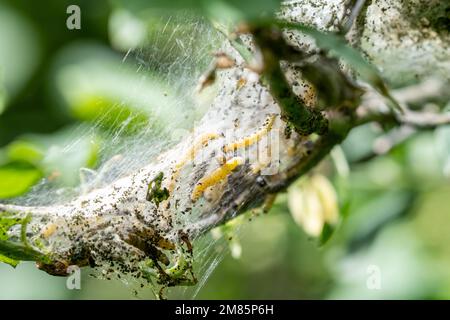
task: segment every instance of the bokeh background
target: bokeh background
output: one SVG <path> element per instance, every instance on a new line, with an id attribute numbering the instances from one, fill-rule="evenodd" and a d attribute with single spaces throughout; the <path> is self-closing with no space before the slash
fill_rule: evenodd
<path id="1" fill-rule="evenodd" d="M 203 299 L 347 299 L 450 299 L 450 127 L 399 136 L 406 139 L 384 155 L 374 157 L 374 152 L 386 145 L 385 133 L 381 127 L 367 125 L 354 130 L 341 149 L 347 160 L 337 171 L 332 160 L 326 160 L 317 170 L 328 177 L 337 190 L 341 217 L 340 222 L 330 239 L 323 244 L 307 235 L 290 215 L 285 195 L 280 195 L 271 211 L 242 223 L 232 243 L 242 250 L 239 258 L 233 258 L 227 247 L 219 254 L 209 253 L 213 258 L 205 263 L 220 262 L 195 296 L 190 291 L 176 290 L 170 296 Z M 165 26 L 159 12 L 143 7 L 141 1 L 128 1 L 126 5 L 120 1 L 48 1 L 0 0 L 0 199 L 6 201 L 25 194 L 43 183 L 64 189 L 79 185 L 79 168 L 97 168 L 108 155 L 100 152 L 118 127 L 131 137 L 147 122 L 151 107 L 148 103 L 156 86 L 159 91 L 173 88 L 160 88 L 159 78 L 166 79 L 173 61 L 177 59 L 179 42 L 197 32 L 200 43 L 188 42 L 191 49 L 203 50 L 204 55 L 184 61 L 185 71 L 206 69 L 214 46 L 214 37 L 202 29 L 192 29 L 192 23 L 177 22 L 177 37 L 168 39 L 172 33 L 159 31 Z M 49 299 L 152 299 L 151 290 L 143 289 L 136 297 L 131 288 L 116 280 L 104 281 L 89 276 L 89 270 L 83 270 L 81 290 L 67 290 L 66 279 L 50 276 L 36 269 L 32 263 L 22 263 L 14 269 L 6 264 L 0 264 L 0 298 Z M 66 25 L 66 8 L 71 4 L 80 5 L 83 24 L 81 30 L 67 30 Z M 374 271 L 380 275 L 381 288 L 375 289 L 367 284 Z M 90 128 L 94 122 L 96 126 L 92 133 L 77 136 L 78 128 Z M 170 45 L 163 51 L 157 51 L 157 40 Z M 99 126 L 97 121 L 104 113 L 108 113 Z M 69 154 L 63 150 L 69 143 L 72 147 Z M 441 108 L 445 102 L 435 101 Z"/>

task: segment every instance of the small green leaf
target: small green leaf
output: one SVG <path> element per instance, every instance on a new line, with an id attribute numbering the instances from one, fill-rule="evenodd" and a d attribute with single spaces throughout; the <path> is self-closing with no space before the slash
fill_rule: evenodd
<path id="1" fill-rule="evenodd" d="M 13 142 L 7 146 L 6 151 L 8 157 L 11 161 L 24 162 L 34 165 L 38 164 L 38 163 L 43 157 L 43 151 L 39 149 L 36 145 L 32 143 L 27 141 L 18 140 Z"/>
<path id="2" fill-rule="evenodd" d="M 60 130 L 51 134 L 27 135 L 12 143 L 6 149 L 9 160 L 23 164 L 27 163 L 38 169 L 42 174 L 50 179 L 53 183 L 68 186 L 76 185 L 79 181 L 79 169 L 83 167 L 95 167 L 98 161 L 100 144 L 100 138 L 94 133 L 86 135 L 81 131 L 77 131 L 76 127 L 71 126 Z M 80 137 L 74 141 L 76 136 Z"/>
<path id="3" fill-rule="evenodd" d="M 176 123 L 182 126 L 191 126 L 189 108 L 179 108 L 177 112 L 173 112 L 174 108 L 179 106 L 179 102 L 175 99 L 177 89 L 167 84 L 162 77 L 155 72 L 148 72 L 145 77 L 139 75 L 131 64 L 122 62 L 119 56 L 112 55 L 109 49 L 99 46 L 85 44 L 66 48 L 57 56 L 55 65 L 58 66 L 52 76 L 52 84 L 55 90 L 55 94 L 62 103 L 65 116 L 84 121 L 88 121 L 100 124 L 101 129 L 107 130 L 119 130 L 127 134 L 132 134 L 143 128 L 151 128 L 158 132 L 163 131 L 169 123 Z M 192 102 L 186 98 L 186 105 Z"/>
<path id="4" fill-rule="evenodd" d="M 0 166 L 0 198 L 9 198 L 13 197 L 18 196 L 28 191 L 30 187 L 36 183 L 42 176 L 42 172 L 38 169 L 32 166 L 18 163 L 11 163 L 6 165 Z"/>
<path id="5" fill-rule="evenodd" d="M 9 237 L 7 233 L 12 226 L 16 225 L 21 223 L 21 219 L 13 216 L 7 213 L 2 213 L 0 216 L 0 241 L 3 241 L 8 240 Z"/>
<path id="6" fill-rule="evenodd" d="M 2 262 L 10 265 L 15 268 L 20 262 L 20 261 L 15 260 L 1 254 L 0 255 L 0 262 Z"/>
<path id="7" fill-rule="evenodd" d="M 319 246 L 324 246 L 329 240 L 332 236 L 335 230 L 335 227 L 327 223 L 325 223 L 320 236 L 319 241 Z"/>
<path id="8" fill-rule="evenodd" d="M 45 255 L 37 251 L 28 244 L 26 236 L 26 228 L 31 219 L 30 215 L 23 217 L 17 215 L 13 213 L 5 212 L 0 212 L 0 262 L 5 262 L 15 267 L 19 261 L 49 261 L 49 258 Z M 20 236 L 20 242 L 15 242 L 11 241 L 10 236 L 8 232 L 12 227 L 20 224 L 21 229 Z"/>

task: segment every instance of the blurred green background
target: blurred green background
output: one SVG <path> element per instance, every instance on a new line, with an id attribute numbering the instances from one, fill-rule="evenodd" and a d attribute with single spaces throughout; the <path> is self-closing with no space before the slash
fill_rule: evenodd
<path id="1" fill-rule="evenodd" d="M 100 1 L 48 1 L 0 0 L 0 198 L 4 201 L 23 195 L 46 179 L 45 187 L 68 188 L 79 184 L 79 168 L 95 168 L 109 156 L 107 146 L 114 132 L 123 130 L 131 136 L 146 126 L 159 126 L 148 120 L 155 116 L 163 122 L 167 113 L 150 102 L 165 100 L 166 105 L 177 105 L 170 99 L 187 91 L 180 82 L 171 82 L 178 74 L 189 74 L 191 80 L 207 67 L 216 39 L 197 24 L 181 20 L 174 24 L 166 24 L 169 15 L 162 17 L 159 11 L 143 8 L 141 1 Z M 350 170 L 335 170 L 332 161 L 328 159 L 318 170 L 327 175 L 335 186 L 339 197 L 341 220 L 330 240 L 322 246 L 308 236 L 290 215 L 285 195 L 280 195 L 271 211 L 242 224 L 232 240 L 242 251 L 239 259 L 233 258 L 226 247 L 217 255 L 214 248 L 206 255 L 203 267 L 221 261 L 195 295 L 195 289 L 173 291 L 169 297 L 208 299 L 325 299 L 329 298 L 380 299 L 450 299 L 450 128 L 409 134 L 407 139 L 385 155 L 373 158 L 373 148 L 383 146 L 385 133 L 381 127 L 367 125 L 354 130 L 343 146 Z M 81 290 L 67 290 L 66 279 L 52 277 L 36 269 L 32 263 L 22 263 L 15 269 L 5 264 L 0 264 L 0 298 L 51 299 L 144 299 L 153 297 L 149 289 L 143 289 L 136 298 L 131 288 L 116 280 L 104 281 L 89 276 L 89 270 L 82 270 Z M 66 25 L 66 7 L 75 3 L 81 7 L 81 30 L 67 30 Z M 166 27 L 179 28 L 176 38 L 172 32 L 159 32 Z M 379 286 L 370 286 L 374 272 L 379 276 Z M 174 61 L 178 61 L 177 72 L 171 70 Z M 39 202 L 39 198 L 31 197 L 23 201 Z M 445 102 L 437 101 L 438 107 L 445 108 Z M 274 1 L 262 1 L 269 7 Z M 101 125 L 92 126 L 101 117 Z M 181 54 L 185 60 L 179 64 Z"/>

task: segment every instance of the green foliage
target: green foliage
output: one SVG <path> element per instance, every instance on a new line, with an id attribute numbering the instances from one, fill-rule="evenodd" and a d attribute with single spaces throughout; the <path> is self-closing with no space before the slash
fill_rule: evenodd
<path id="1" fill-rule="evenodd" d="M 55 64 L 56 70 L 53 76 L 55 92 L 67 109 L 67 114 L 80 120 L 96 122 L 101 118 L 101 126 L 106 129 L 115 129 L 120 128 L 127 122 L 125 128 L 126 132 L 132 133 L 144 126 L 154 126 L 161 130 L 173 116 L 167 106 L 175 106 L 173 90 L 164 84 L 157 76 L 149 74 L 144 78 L 137 77 L 135 70 L 126 64 L 120 66 L 120 58 L 103 47 L 89 44 L 80 44 L 73 48 L 68 48 L 60 53 Z"/>
<path id="2" fill-rule="evenodd" d="M 320 246 L 324 246 L 332 237 L 335 230 L 336 230 L 336 226 L 325 223 L 318 241 Z"/>
<path id="3" fill-rule="evenodd" d="M 28 135 L 14 141 L 1 150 L 3 153 L 3 165 L 0 166 L 0 198 L 10 198 L 23 194 L 38 181 L 45 176 L 52 182 L 60 185 L 73 186 L 79 182 L 79 169 L 83 167 L 91 168 L 96 166 L 99 155 L 99 139 L 94 135 L 89 135 L 79 138 L 75 144 L 72 139 L 74 128 L 70 128 L 51 135 Z"/>
<path id="4" fill-rule="evenodd" d="M 35 167 L 17 162 L 13 162 L 2 166 L 0 166 L 0 198 L 9 198 L 14 197 L 20 195 L 24 193 L 42 177 L 42 172 Z"/>
<path id="5" fill-rule="evenodd" d="M 0 39 L 0 46 L 5 49 L 0 54 L 0 111 L 3 102 L 12 101 L 12 106 L 0 118 L 0 198 L 10 198 L 26 193 L 36 182 L 45 177 L 53 184 L 61 186 L 75 186 L 79 181 L 79 169 L 83 167 L 93 168 L 97 165 L 102 142 L 99 136 L 119 131 L 130 136 L 143 128 L 159 133 L 176 122 L 181 127 L 190 127 L 193 120 L 186 112 L 189 102 L 185 99 L 181 112 L 171 112 L 178 102 L 175 98 L 177 88 L 165 85 L 166 81 L 160 70 L 145 67 L 138 74 L 131 53 L 129 59 L 122 61 L 124 53 L 118 53 L 105 46 L 93 41 L 74 42 L 68 45 L 60 40 L 82 35 L 64 31 L 54 34 L 56 40 L 44 32 L 45 41 L 35 35 L 36 31 L 13 5 L 2 4 Z M 151 45 L 161 37 L 160 30 L 166 25 L 168 35 L 181 29 L 186 37 L 194 36 L 196 43 L 186 42 L 186 47 L 194 52 L 199 45 L 204 45 L 205 41 L 194 23 L 186 23 L 180 28 L 181 21 L 170 24 L 152 11 L 153 20 L 145 21 L 145 32 L 154 36 L 142 39 Z M 49 56 L 38 78 L 47 80 L 35 82 L 28 88 L 29 92 L 13 101 L 28 80 L 32 77 L 40 56 L 40 46 L 57 53 Z M 93 135 L 86 135 L 81 130 L 73 131 L 81 122 L 91 122 L 99 125 L 100 130 Z M 161 63 L 170 63 L 182 54 L 173 50 L 166 50 L 156 57 Z M 83 7 L 83 21 L 88 21 L 89 13 L 96 10 L 87 5 Z M 177 39 L 167 38 L 166 48 L 179 48 Z M 48 15 L 57 17 L 65 8 L 63 3 L 52 9 L 58 11 Z M 53 22 L 45 20 L 36 24 L 48 31 Z M 122 30 L 111 28 L 111 38 Z M 73 143 L 76 134 L 83 137 Z M 202 59 L 201 63 L 205 64 L 211 59 Z M 7 35 L 3 35 L 4 30 L 9 30 Z M 58 51 L 51 47 L 57 45 Z M 12 33 L 21 34 L 13 37 Z"/>
<path id="6" fill-rule="evenodd" d="M 13 226 L 21 223 L 21 219 L 17 218 L 13 215 L 6 212 L 4 212 L 0 214 L 0 241 L 3 241 L 8 240 L 9 237 L 7 233 L 10 229 Z"/>
<path id="7" fill-rule="evenodd" d="M 11 259 L 6 261 L 12 261 L 13 266 L 18 264 L 21 261 L 41 261 L 48 262 L 49 258 L 39 252 L 35 250 L 31 247 L 22 243 L 17 243 L 9 241 L 0 241 L 0 252 L 9 259 Z M 1 262 L 6 262 L 5 260 Z"/>
<path id="8" fill-rule="evenodd" d="M 14 268 L 21 262 L 16 260 L 15 260 L 8 257 L 0 254 L 0 262 L 2 262 L 11 266 Z"/>
<path id="9" fill-rule="evenodd" d="M 6 153 L 10 161 L 14 161 L 28 163 L 32 165 L 36 165 L 43 159 L 44 155 L 43 151 L 35 144 L 34 144 L 29 141 L 19 140 L 14 141 L 6 147 Z"/>
<path id="10" fill-rule="evenodd" d="M 26 239 L 26 228 L 30 220 L 30 216 L 21 217 L 15 214 L 7 212 L 2 212 L 0 215 L 0 261 L 9 264 L 14 267 L 21 261 L 48 261 L 48 257 L 33 249 L 28 243 Z M 8 233 L 13 226 L 20 226 L 21 231 L 20 236 L 20 242 L 15 241 L 11 241 L 10 235 Z"/>
<path id="11" fill-rule="evenodd" d="M 157 0 L 150 1 L 140 0 L 130 1 L 116 0 L 115 3 L 135 12 L 141 12 L 145 10 L 156 10 L 160 9 L 173 11 L 176 10 L 193 10 L 198 12 L 201 14 L 205 14 L 215 19 L 220 19 L 230 21 L 254 20 L 260 18 L 265 15 L 271 16 L 280 6 L 280 0 L 259 0 L 257 5 L 251 1 L 229 0 L 175 0 L 171 1 Z"/>

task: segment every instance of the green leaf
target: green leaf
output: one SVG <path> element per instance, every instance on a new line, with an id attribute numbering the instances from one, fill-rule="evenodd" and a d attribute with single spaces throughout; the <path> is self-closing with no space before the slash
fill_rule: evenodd
<path id="1" fill-rule="evenodd" d="M 22 220 L 19 218 L 14 217 L 14 215 L 11 215 L 7 213 L 3 212 L 0 216 L 0 241 L 3 241 L 8 240 L 9 237 L 7 233 L 11 227 L 15 225 L 20 224 Z"/>
<path id="2" fill-rule="evenodd" d="M 77 44 L 68 47 L 61 51 L 56 60 L 55 71 L 52 78 L 55 92 L 64 108 L 66 115 L 84 121 L 99 123 L 103 129 L 122 130 L 126 133 L 132 134 L 144 127 L 162 131 L 171 123 L 177 123 L 181 126 L 191 124 L 188 112 L 190 108 L 181 108 L 176 96 L 175 88 L 170 86 L 159 76 L 152 72 L 148 72 L 144 76 L 137 73 L 135 67 L 122 61 L 118 55 L 111 54 L 110 50 L 101 46 L 89 44 Z M 187 98 L 184 106 L 190 103 Z M 177 113 L 173 111 L 177 108 Z"/>
<path id="3" fill-rule="evenodd" d="M 10 265 L 15 268 L 20 262 L 20 261 L 12 259 L 8 257 L 1 254 L 0 255 L 0 262 L 2 262 Z"/>
<path id="4" fill-rule="evenodd" d="M 15 163 L 21 163 L 23 167 L 29 166 L 38 169 L 42 174 L 42 176 L 50 177 L 53 182 L 67 186 L 71 186 L 76 185 L 79 181 L 79 169 L 83 167 L 91 168 L 96 166 L 98 162 L 100 143 L 100 138 L 94 133 L 86 135 L 82 128 L 70 126 L 50 134 L 34 134 L 24 136 L 13 142 L 5 148 L 5 152 L 9 161 Z"/>
<path id="5" fill-rule="evenodd" d="M 333 33 L 325 33 L 310 27 L 304 25 L 293 23 L 279 22 L 278 27 L 297 30 L 313 38 L 316 42 L 317 46 L 330 52 L 330 54 L 339 58 L 346 62 L 349 66 L 357 72 L 362 79 L 368 83 L 383 96 L 389 100 L 393 107 L 402 113 L 402 109 L 390 93 L 384 81 L 376 68 L 365 59 L 363 58 L 362 54 L 348 45 L 343 38 Z"/>
<path id="6" fill-rule="evenodd" d="M 11 164 L 4 165 L 0 167 L 0 198 L 9 198 L 13 197 L 18 196 L 28 191 L 31 186 L 35 184 L 38 180 L 42 178 L 42 172 L 35 167 L 18 163 L 9 163 Z"/>
<path id="7" fill-rule="evenodd" d="M 137 0 L 129 1 L 117 0 L 114 2 L 127 9 L 136 12 L 148 11 L 157 9 L 174 10 L 194 10 L 214 18 L 219 18 L 229 20 L 241 20 L 243 19 L 250 20 L 259 18 L 266 13 L 271 15 L 280 8 L 280 0 L 258 0 L 257 4 L 251 1 L 233 0 L 171 0 L 173 1 L 159 0 L 148 1 L 142 0 Z"/>
<path id="8" fill-rule="evenodd" d="M 24 244 L 7 241 L 0 241 L 0 252 L 4 255 L 6 255 L 9 259 L 21 261 L 48 261 L 47 257 L 41 253 L 35 250 L 31 247 Z"/>
<path id="9" fill-rule="evenodd" d="M 334 233 L 335 229 L 335 227 L 327 223 L 325 223 L 321 234 L 319 240 L 319 246 L 324 246 L 330 239 Z"/>
<path id="10" fill-rule="evenodd" d="M 0 262 L 8 263 L 14 267 L 21 261 L 49 261 L 49 258 L 45 255 L 37 251 L 28 244 L 26 236 L 26 229 L 31 217 L 31 216 L 21 217 L 13 213 L 5 212 L 0 212 Z M 20 239 L 20 243 L 11 241 L 8 231 L 14 226 L 19 225 L 21 226 Z"/>
<path id="11" fill-rule="evenodd" d="M 83 167 L 91 168 L 96 166 L 98 162 L 100 144 L 100 140 L 98 136 L 94 134 L 88 135 L 79 132 L 72 126 L 49 135 L 28 135 L 22 137 L 0 150 L 0 198 L 9 198 L 17 196 L 27 192 L 31 187 L 43 177 L 50 177 L 51 180 L 59 185 L 70 186 L 76 185 L 79 181 L 79 170 Z M 80 137 L 75 141 L 74 137 L 78 132 Z"/>
<path id="12" fill-rule="evenodd" d="M 8 157 L 11 161 L 24 162 L 34 165 L 38 164 L 41 159 L 42 161 L 43 155 L 43 151 L 34 144 L 30 142 L 21 140 L 17 140 L 8 145 L 6 149 L 6 153 Z"/>

